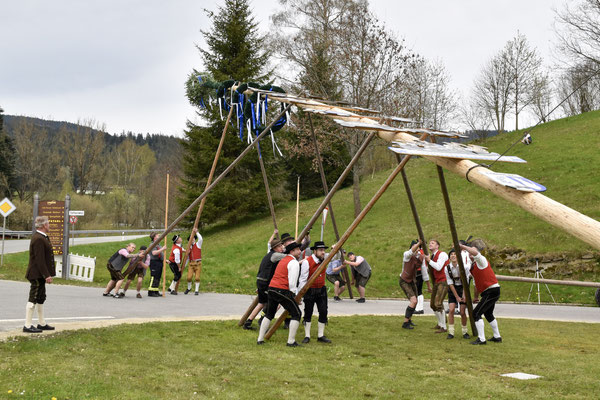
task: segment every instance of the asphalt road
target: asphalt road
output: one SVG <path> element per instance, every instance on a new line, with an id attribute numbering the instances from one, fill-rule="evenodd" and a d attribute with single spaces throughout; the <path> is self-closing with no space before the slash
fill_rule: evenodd
<path id="1" fill-rule="evenodd" d="M 114 323 L 128 322 L 132 319 L 146 320 L 211 319 L 239 319 L 253 299 L 250 295 L 202 293 L 198 296 L 180 294 L 176 296 L 167 294 L 165 298 L 148 298 L 144 290 L 142 299 L 135 298 L 135 290 L 130 290 L 125 298 L 118 299 L 101 296 L 103 289 L 65 285 L 47 285 L 46 317 L 49 323 L 55 325 L 59 328 L 73 323 L 107 321 Z M 600 323 L 600 307 L 508 304 L 497 304 L 495 314 L 501 318 L 518 318 L 576 322 Z M 10 332 L 15 332 L 22 327 L 29 286 L 28 282 L 4 281 L 0 280 L 0 332 L 5 336 Z M 329 312 L 331 316 L 356 315 L 387 315 L 402 316 L 408 303 L 403 300 L 372 300 L 367 298 L 367 302 L 362 304 L 346 298 L 340 302 L 329 301 Z M 426 303 L 426 315 L 433 315 Z"/>
<path id="2" fill-rule="evenodd" d="M 91 237 L 87 237 L 75 238 L 75 245 L 88 244 L 102 243 L 111 242 L 116 242 L 136 239 L 138 238 L 148 236 L 146 235 L 131 235 L 127 236 L 109 236 Z M 5 240 L 4 251 L 5 254 L 16 253 L 28 251 L 29 247 L 30 239 L 23 239 L 19 240 Z M 70 239 L 71 243 L 73 239 Z"/>

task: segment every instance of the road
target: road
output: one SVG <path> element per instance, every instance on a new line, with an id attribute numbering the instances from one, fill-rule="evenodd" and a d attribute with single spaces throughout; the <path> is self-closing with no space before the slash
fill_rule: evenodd
<path id="1" fill-rule="evenodd" d="M 206 293 L 173 296 L 168 294 L 165 298 L 148 298 L 144 290 L 142 299 L 135 298 L 135 291 L 129 291 L 127 297 L 120 299 L 101 296 L 103 289 L 65 285 L 47 285 L 48 299 L 45 306 L 47 321 L 61 329 L 70 329 L 110 325 L 129 322 L 144 322 L 154 320 L 166 320 L 239 319 L 252 300 L 250 295 Z M 495 314 L 501 318 L 516 318 L 576 322 L 600 323 L 600 307 L 509 304 L 497 304 Z M 0 300 L 2 307 L 0 318 L 0 338 L 4 338 L 18 332 L 24 323 L 23 319 L 29 286 L 28 282 L 0 281 Z M 402 316 L 408 303 L 404 300 L 368 300 L 363 305 L 347 298 L 340 302 L 329 301 L 329 312 L 331 316 L 359 315 L 387 315 Z M 426 315 L 433 315 L 428 306 L 426 304 Z"/>
<path id="2" fill-rule="evenodd" d="M 130 235 L 128 236 L 109 236 L 91 237 L 87 237 L 75 238 L 75 245 L 115 242 L 137 239 L 138 238 L 148 236 L 146 235 Z M 6 240 L 4 253 L 6 254 L 23 252 L 24 251 L 28 251 L 29 247 L 30 239 L 22 239 L 20 240 Z"/>

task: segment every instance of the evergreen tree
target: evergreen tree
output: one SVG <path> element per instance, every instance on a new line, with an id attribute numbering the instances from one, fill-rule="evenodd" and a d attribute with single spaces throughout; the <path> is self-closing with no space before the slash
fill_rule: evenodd
<path id="1" fill-rule="evenodd" d="M 3 193 L 4 196 L 10 197 L 15 187 L 15 175 L 14 171 L 15 155 L 15 150 L 12 139 L 5 133 L 3 127 L 4 123 L 3 110 L 0 106 L 0 189 Z"/>
<path id="2" fill-rule="evenodd" d="M 270 55 L 260 47 L 264 38 L 259 35 L 257 24 L 251 14 L 248 0 L 227 0 L 215 13 L 207 12 L 212 22 L 211 29 L 202 32 L 206 42 L 207 48 L 198 48 L 203 59 L 204 69 L 213 80 L 218 81 L 233 79 L 240 82 L 252 81 L 266 83 L 270 74 L 266 67 Z M 197 78 L 198 72 L 194 70 L 187 80 L 187 95 L 190 102 L 197 107 L 199 115 L 207 122 L 207 126 L 198 126 L 188 121 L 182 146 L 184 150 L 183 165 L 184 178 L 180 196 L 178 201 L 182 210 L 203 192 L 212 163 L 225 123 L 225 115 L 222 120 L 218 106 L 203 108 L 190 90 Z M 216 187 L 207 198 L 202 220 L 206 223 L 222 220 L 234 222 L 248 215 L 267 210 L 267 202 L 256 152 L 252 152 Z M 215 176 L 224 170 L 243 150 L 248 145 L 230 132 L 226 137 Z M 267 141 L 263 141 L 262 153 L 267 169 L 270 182 L 273 188 L 277 187 L 281 180 Z M 192 212 L 187 221 L 192 221 L 196 215 Z"/>

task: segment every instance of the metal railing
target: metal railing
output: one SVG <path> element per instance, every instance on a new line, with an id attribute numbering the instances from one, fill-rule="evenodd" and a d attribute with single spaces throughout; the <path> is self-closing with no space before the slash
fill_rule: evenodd
<path id="1" fill-rule="evenodd" d="M 74 236 L 87 235 L 119 235 L 124 236 L 139 233 L 144 233 L 159 232 L 163 231 L 159 228 L 157 229 L 139 229 L 117 230 L 70 230 L 69 234 Z M 21 231 L 5 230 L 5 236 L 10 237 L 15 237 L 19 238 L 24 237 L 31 236 L 32 231 Z M 2 233 L 2 229 L 0 226 L 0 234 Z"/>

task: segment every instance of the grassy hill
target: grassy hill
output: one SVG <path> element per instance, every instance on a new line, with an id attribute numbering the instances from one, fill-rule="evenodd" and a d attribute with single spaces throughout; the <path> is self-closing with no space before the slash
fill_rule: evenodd
<path id="1" fill-rule="evenodd" d="M 495 171 L 516 173 L 547 186 L 547 196 L 600 221 L 600 111 L 554 121 L 540 126 L 532 134 L 534 141 L 531 146 L 517 145 L 510 154 L 517 155 L 529 162 L 523 165 L 496 164 Z M 447 172 L 447 181 L 460 237 L 474 236 L 482 238 L 495 249 L 509 248 L 523 251 L 529 255 L 560 254 L 575 257 L 594 251 L 589 246 L 475 185 Z M 365 257 L 373 267 L 373 275 L 367 290 L 367 296 L 396 297 L 403 296 L 397 282 L 401 266 L 401 258 L 411 239 L 417 236 L 402 180 L 398 178 L 375 206 L 344 247 Z M 232 226 L 222 225 L 210 227 L 203 232 L 205 238 L 203 249 L 204 262 L 203 281 L 204 290 L 251 293 L 254 289 L 256 272 L 260 260 L 266 251 L 266 241 L 273 231 L 269 215 Z M 451 239 L 435 166 L 424 159 L 412 159 L 406 168 L 426 236 L 440 239 L 443 250 L 449 250 Z M 352 188 L 347 188 L 337 193 L 333 200 L 333 206 L 341 233 L 347 228 L 353 219 Z M 552 289 L 558 301 L 592 303 L 593 289 L 559 287 Z M 295 203 L 285 203 L 276 209 L 280 231 L 293 233 L 295 222 Z M 363 180 L 361 195 L 364 205 L 382 184 L 391 171 L 383 171 Z M 492 151 L 501 152 L 520 136 L 520 131 L 497 136 L 479 144 L 486 146 Z M 530 285 L 504 283 L 503 299 L 522 300 L 527 297 Z M 306 223 L 322 199 L 312 199 L 301 202 L 300 225 Z M 592 271 L 569 271 L 570 279 L 600 280 L 600 270 L 596 264 Z M 329 220 L 324 237 L 327 244 L 334 243 L 334 234 Z M 105 284 L 103 261 L 99 261 L 99 281 Z M 113 249 L 104 249 L 98 259 L 107 258 Z M 320 226 L 315 226 L 312 240 L 319 238 Z M 78 252 L 94 253 L 93 245 Z"/>

